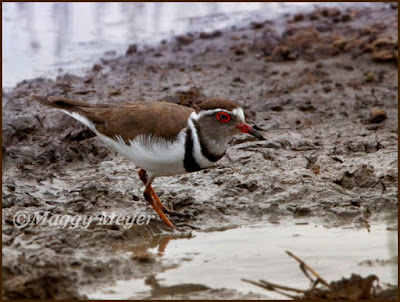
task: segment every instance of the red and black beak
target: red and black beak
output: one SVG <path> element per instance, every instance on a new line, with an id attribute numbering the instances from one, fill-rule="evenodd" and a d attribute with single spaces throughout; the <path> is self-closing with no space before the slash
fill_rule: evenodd
<path id="1" fill-rule="evenodd" d="M 262 134 L 246 123 L 243 123 L 237 126 L 237 127 L 241 132 L 250 134 L 254 136 L 260 140 L 265 140 L 265 139 L 262 135 Z"/>

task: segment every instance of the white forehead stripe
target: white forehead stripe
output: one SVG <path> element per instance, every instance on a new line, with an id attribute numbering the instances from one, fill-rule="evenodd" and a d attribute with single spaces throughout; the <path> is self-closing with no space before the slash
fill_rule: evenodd
<path id="1" fill-rule="evenodd" d="M 243 109 L 240 107 L 236 109 L 235 109 L 232 111 L 234 115 L 235 115 L 240 119 L 243 121 L 245 121 L 245 118 Z"/>
<path id="2" fill-rule="evenodd" d="M 218 109 L 206 110 L 199 112 L 201 113 L 194 112 L 191 114 L 191 118 L 195 120 L 197 120 L 201 117 L 207 115 L 211 115 L 217 112 L 225 112 L 231 115 L 235 115 L 236 116 L 240 119 L 244 121 L 245 121 L 245 118 L 243 109 L 240 107 L 235 109 L 234 109 L 231 111 L 224 109 Z"/>

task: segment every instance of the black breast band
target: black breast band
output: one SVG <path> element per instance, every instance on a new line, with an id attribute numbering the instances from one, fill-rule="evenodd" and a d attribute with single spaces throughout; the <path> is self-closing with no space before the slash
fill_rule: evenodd
<path id="1" fill-rule="evenodd" d="M 190 127 L 188 127 L 186 131 L 185 149 L 184 162 L 184 167 L 187 172 L 194 172 L 198 171 L 202 169 L 198 164 L 195 159 L 193 155 L 193 142 L 192 131 Z"/>

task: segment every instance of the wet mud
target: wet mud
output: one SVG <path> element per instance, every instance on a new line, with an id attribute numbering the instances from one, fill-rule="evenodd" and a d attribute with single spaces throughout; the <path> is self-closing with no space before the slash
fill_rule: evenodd
<path id="1" fill-rule="evenodd" d="M 220 299 L 260 298 L 250 293 L 246 295 L 228 288 L 212 289 L 200 284 L 183 285 L 178 288 L 162 289 L 151 276 L 175 267 L 180 263 L 168 264 L 146 254 L 149 248 L 163 248 L 159 238 L 170 231 L 156 218 L 147 226 L 134 225 L 130 228 L 92 224 L 86 229 L 62 229 L 46 225 L 18 229 L 13 223 L 14 214 L 24 210 L 31 215 L 40 210 L 51 214 L 88 215 L 98 216 L 104 212 L 120 214 L 139 212 L 151 215 L 153 211 L 142 197 L 143 187 L 137 175 L 138 168 L 103 145 L 92 132 L 68 116 L 30 101 L 29 94 L 58 95 L 96 103 L 144 100 L 161 100 L 194 107 L 204 99 L 218 97 L 236 100 L 244 107 L 248 122 L 263 134 L 266 140 L 261 142 L 243 134 L 234 138 L 226 154 L 216 168 L 174 177 L 157 178 L 153 186 L 163 201 L 173 209 L 189 215 L 171 218 L 175 223 L 192 225 L 202 232 L 214 232 L 262 222 L 278 223 L 283 219 L 290 219 L 296 222 L 313 221 L 328 227 L 343 227 L 368 228 L 371 222 L 385 224 L 391 229 L 397 229 L 398 161 L 398 93 L 397 4 L 377 4 L 375 8 L 341 10 L 330 8 L 286 17 L 282 25 L 266 21 L 214 32 L 194 32 L 165 41 L 156 46 L 131 45 L 124 56 L 118 57 L 108 53 L 82 77 L 66 74 L 54 80 L 42 78 L 24 81 L 2 95 L 3 213 L 3 297 L 9 299 L 40 298 L 55 299 L 86 298 L 84 288 L 100 287 L 118 280 L 141 278 L 154 285 L 156 298 L 168 296 L 171 291 L 179 292 L 184 298 Z M 175 238 L 190 238 L 192 227 L 185 226 L 171 236 Z M 123 252 L 123 246 L 131 246 L 134 241 L 131 256 Z"/>

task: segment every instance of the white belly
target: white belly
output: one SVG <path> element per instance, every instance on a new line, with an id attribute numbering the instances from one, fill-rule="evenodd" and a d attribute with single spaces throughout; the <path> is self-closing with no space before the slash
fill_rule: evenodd
<path id="1" fill-rule="evenodd" d="M 168 176 L 187 173 L 183 165 L 185 149 L 185 142 L 186 134 L 182 131 L 175 141 L 171 142 L 161 138 L 155 138 L 154 136 L 142 135 L 138 136 L 128 144 L 127 144 L 120 138 L 111 145 L 114 149 L 122 155 L 130 159 L 138 166 L 148 172 L 149 176 Z"/>

